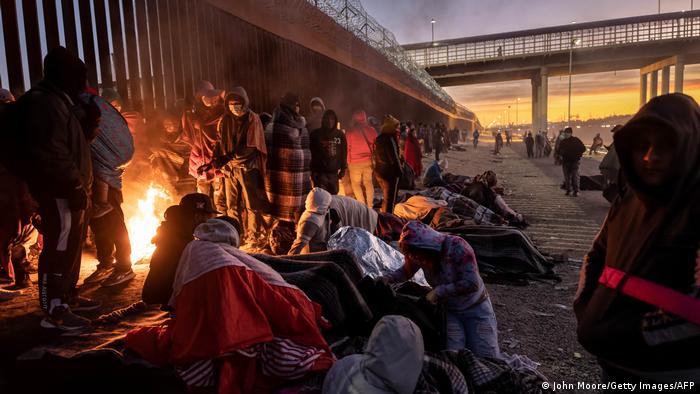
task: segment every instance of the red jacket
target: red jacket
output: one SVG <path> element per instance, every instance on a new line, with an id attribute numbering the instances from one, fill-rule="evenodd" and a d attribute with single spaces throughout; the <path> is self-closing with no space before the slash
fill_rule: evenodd
<path id="1" fill-rule="evenodd" d="M 417 177 L 421 175 L 422 169 L 422 153 L 419 141 L 415 136 L 409 134 L 406 139 L 404 149 L 404 156 L 407 163 L 413 170 Z"/>
<path id="2" fill-rule="evenodd" d="M 347 146 L 347 161 L 350 165 L 355 164 L 371 162 L 371 158 L 374 142 L 377 136 L 377 132 L 368 124 L 366 112 L 362 111 L 358 111 L 353 114 L 353 126 L 346 132 Z"/>

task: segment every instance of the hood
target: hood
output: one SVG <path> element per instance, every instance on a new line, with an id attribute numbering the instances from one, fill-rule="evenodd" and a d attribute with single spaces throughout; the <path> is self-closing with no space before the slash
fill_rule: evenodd
<path id="1" fill-rule="evenodd" d="M 212 83 L 205 80 L 203 80 L 198 83 L 197 88 L 195 91 L 195 97 L 198 101 L 202 97 L 214 97 L 222 94 L 224 91 L 220 89 L 215 89 Z"/>
<path id="2" fill-rule="evenodd" d="M 44 58 L 44 79 L 60 89 L 70 97 L 74 102 L 77 98 L 78 94 L 84 90 L 87 82 L 87 68 L 84 62 L 75 54 L 63 47 L 59 46 L 52 49 Z"/>
<path id="3" fill-rule="evenodd" d="M 368 121 L 367 115 L 365 111 L 359 110 L 360 111 L 355 111 L 352 116 L 352 120 L 353 124 L 356 124 L 367 125 Z"/>
<path id="4" fill-rule="evenodd" d="M 234 95 L 235 96 L 242 98 L 244 102 L 244 107 L 245 105 L 246 109 L 250 107 L 250 101 L 248 95 L 246 91 L 243 87 L 237 86 L 239 87 L 234 87 L 226 96 L 224 102 L 225 103 L 233 99 Z M 227 108 L 226 104 L 225 105 Z"/>
<path id="5" fill-rule="evenodd" d="M 235 247 L 239 247 L 240 241 L 239 234 L 233 225 L 223 220 L 214 218 L 215 219 L 210 219 L 196 227 L 194 231 L 194 235 L 196 239 L 217 243 L 222 243 L 234 246 Z"/>
<path id="6" fill-rule="evenodd" d="M 401 316 L 389 315 L 384 317 L 375 325 L 364 352 L 341 359 L 330 369 L 324 381 L 323 393 L 331 393 L 348 394 L 352 393 L 375 394 L 391 393 L 396 394 L 409 394 L 413 393 L 423 367 L 424 347 L 422 335 L 419 328 L 410 320 Z"/>
<path id="7" fill-rule="evenodd" d="M 396 133 L 396 129 L 400 123 L 397 119 L 390 115 L 387 115 L 384 120 L 381 127 L 381 133 L 384 134 L 394 134 Z"/>
<path id="8" fill-rule="evenodd" d="M 655 192 L 646 188 L 632 168 L 632 147 L 636 137 L 642 133 L 663 133 L 671 142 L 675 149 L 674 155 L 677 163 L 673 177 L 673 184 L 663 193 L 673 200 L 691 196 L 696 193 L 700 184 L 700 156 L 697 152 L 700 148 L 700 108 L 693 98 L 684 94 L 677 93 L 655 97 L 640 109 L 636 115 L 623 127 L 618 131 L 614 133 L 614 142 L 620 161 L 621 168 L 627 178 L 632 189 L 639 193 L 649 195 Z"/>
<path id="9" fill-rule="evenodd" d="M 322 128 L 328 130 L 332 130 L 336 129 L 338 120 L 337 113 L 336 115 L 335 111 L 328 109 L 330 110 L 326 110 L 323 114 L 321 125 Z M 335 124 L 330 124 L 334 122 L 330 119 L 332 118 L 335 120 Z"/>
<path id="10" fill-rule="evenodd" d="M 314 103 L 318 103 L 323 109 L 324 112 L 326 109 L 326 107 L 323 101 L 320 97 L 315 97 L 311 99 L 309 104 L 309 108 L 312 108 L 314 104 Z"/>
<path id="11" fill-rule="evenodd" d="M 307 196 L 305 204 L 305 210 L 309 212 L 322 215 L 326 214 L 331 203 L 332 199 L 332 195 L 324 189 L 318 187 L 314 187 Z"/>
<path id="12" fill-rule="evenodd" d="M 403 229 L 400 238 L 399 243 L 410 247 L 415 248 L 436 251 L 442 251 L 442 246 L 446 238 L 446 235 L 434 230 L 430 227 L 418 221 L 411 221 L 406 224 Z"/>

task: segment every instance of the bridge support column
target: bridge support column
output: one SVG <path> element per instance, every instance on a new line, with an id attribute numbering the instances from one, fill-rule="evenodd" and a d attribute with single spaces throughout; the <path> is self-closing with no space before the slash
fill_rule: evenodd
<path id="1" fill-rule="evenodd" d="M 667 66 L 662 69 L 661 74 L 661 93 L 662 95 L 669 94 L 670 84 L 670 66 Z"/>
<path id="2" fill-rule="evenodd" d="M 539 96 L 540 108 L 540 114 L 539 128 L 543 131 L 547 131 L 548 127 L 548 71 L 545 67 L 540 70 L 540 79 L 541 79 Z"/>
<path id="3" fill-rule="evenodd" d="M 648 89 L 647 82 L 647 74 L 641 74 L 640 77 L 640 107 L 646 104 L 647 100 L 647 93 Z"/>
<path id="4" fill-rule="evenodd" d="M 676 60 L 674 80 L 675 87 L 674 91 L 679 93 L 683 93 L 684 75 L 684 60 L 683 56 L 677 56 L 677 62 Z"/>
<path id="5" fill-rule="evenodd" d="M 541 81 L 540 76 L 536 75 L 531 78 L 531 82 L 532 92 L 531 94 L 532 100 L 531 99 L 532 105 L 531 111 L 532 117 L 532 131 L 536 132 L 540 129 L 539 125 L 540 115 L 540 103 L 539 97 Z"/>
<path id="6" fill-rule="evenodd" d="M 651 90 L 650 91 L 650 98 L 653 98 L 658 96 L 658 70 L 656 70 L 649 73 L 651 74 L 650 83 Z"/>

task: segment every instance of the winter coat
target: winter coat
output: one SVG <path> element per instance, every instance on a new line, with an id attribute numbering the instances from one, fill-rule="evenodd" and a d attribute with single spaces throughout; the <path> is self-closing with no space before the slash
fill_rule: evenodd
<path id="1" fill-rule="evenodd" d="M 700 240 L 700 211 L 697 202 L 700 197 L 700 157 L 697 153 L 700 148 L 700 108 L 691 97 L 680 94 L 672 94 L 654 98 L 639 111 L 614 137 L 620 160 L 621 169 L 629 186 L 613 204 L 592 248 L 585 258 L 580 273 L 579 287 L 574 303 L 574 309 L 578 322 L 578 339 L 585 348 L 604 362 L 616 365 L 644 378 L 666 381 L 677 380 L 679 370 L 694 371 L 695 381 L 700 374 L 700 362 L 696 355 L 698 336 L 654 346 L 647 343 L 643 334 L 644 315 L 658 310 L 658 308 L 602 284 L 604 269 L 615 269 L 687 295 L 692 289 L 697 250 Z M 637 136 L 641 133 L 661 133 L 673 141 L 674 156 L 678 164 L 672 182 L 664 187 L 651 188 L 641 181 L 632 164 L 632 154 Z M 653 374 L 666 371 L 666 378 Z"/>
<path id="2" fill-rule="evenodd" d="M 224 173 L 231 173 L 234 168 L 257 169 L 264 177 L 266 172 L 267 152 L 264 132 L 259 116 L 249 109 L 249 100 L 246 92 L 241 88 L 234 88 L 227 96 L 224 102 L 228 102 L 234 95 L 243 98 L 245 107 L 247 111 L 245 115 L 237 118 L 227 107 L 217 127 L 221 140 L 215 150 L 216 157 L 225 157 L 222 161 L 222 168 Z"/>
<path id="3" fill-rule="evenodd" d="M 269 180 L 266 184 L 268 197 L 272 205 L 273 215 L 282 221 L 295 222 L 295 217 L 303 210 L 306 196 L 311 189 L 311 157 L 309 136 L 304 117 L 296 114 L 291 108 L 281 105 L 275 109 L 271 125 L 272 133 L 270 137 L 270 143 L 267 170 Z"/>
<path id="4" fill-rule="evenodd" d="M 89 144 L 82 129 L 78 115 L 80 111 L 76 104 L 64 93 L 48 81 L 42 81 L 18 100 L 20 114 L 18 124 L 22 146 L 26 149 L 28 162 L 33 164 L 27 183 L 33 196 L 38 199 L 51 198 L 65 198 L 79 185 L 89 192 L 93 181 L 92 159 Z"/>
<path id="5" fill-rule="evenodd" d="M 221 137 L 218 133 L 218 125 L 224 113 L 223 104 L 217 106 L 212 108 L 207 108 L 200 104 L 196 104 L 195 111 L 191 112 L 184 112 L 182 119 L 182 125 L 183 131 L 180 139 L 191 147 L 189 162 L 189 174 L 198 179 L 202 179 L 211 180 L 222 175 L 219 171 L 212 169 L 200 175 L 196 170 L 203 165 L 211 163 L 214 156 L 214 150 L 217 143 Z"/>
<path id="6" fill-rule="evenodd" d="M 394 129 L 383 127 L 382 132 L 377 138 L 375 142 L 375 171 L 377 175 L 385 179 L 399 178 L 402 174 L 402 170 L 399 152 L 399 146 L 396 134 Z"/>
<path id="7" fill-rule="evenodd" d="M 411 133 L 407 136 L 404 148 L 404 156 L 407 163 L 413 170 L 416 176 L 420 176 L 422 172 L 422 153 L 419 140 Z"/>
<path id="8" fill-rule="evenodd" d="M 335 124 L 329 124 L 332 122 L 331 118 L 338 119 L 333 110 L 326 110 L 324 114 L 322 123 L 323 127 L 313 130 L 310 134 L 311 166 L 312 171 L 318 173 L 336 173 L 347 168 L 347 142 L 345 134 L 340 130 L 338 130 Z"/>
<path id="9" fill-rule="evenodd" d="M 528 135 L 525 139 L 526 148 L 527 147 L 530 149 L 534 146 L 535 142 L 534 138 L 530 135 Z"/>
<path id="10" fill-rule="evenodd" d="M 558 152 L 561 157 L 563 162 L 570 163 L 578 161 L 586 151 L 586 147 L 580 139 L 574 136 L 571 136 L 561 141 L 559 145 L 559 150 Z"/>
<path id="11" fill-rule="evenodd" d="M 347 160 L 348 164 L 358 164 L 371 162 L 372 158 L 373 145 L 377 137 L 377 132 L 367 123 L 367 114 L 363 111 L 358 111 L 353 114 L 353 124 L 351 128 L 347 130 L 346 137 L 348 149 Z"/>

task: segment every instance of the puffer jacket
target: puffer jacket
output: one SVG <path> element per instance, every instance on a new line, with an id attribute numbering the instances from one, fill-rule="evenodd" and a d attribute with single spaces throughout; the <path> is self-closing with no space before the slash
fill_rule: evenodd
<path id="1" fill-rule="evenodd" d="M 367 116 L 364 111 L 358 111 L 353 114 L 353 126 L 346 132 L 347 146 L 347 161 L 350 165 L 354 164 L 369 163 L 372 159 L 372 152 L 374 143 L 377 137 L 377 132 L 368 123 Z"/>
<path id="2" fill-rule="evenodd" d="M 33 163 L 32 170 L 26 180 L 32 194 L 37 200 L 69 197 L 69 193 L 78 186 L 82 185 L 89 194 L 93 179 L 92 163 L 90 146 L 83 132 L 79 118 L 82 109 L 64 93 L 48 81 L 42 81 L 19 99 L 20 114 L 19 119 L 20 143 L 26 150 L 28 162 Z"/>

